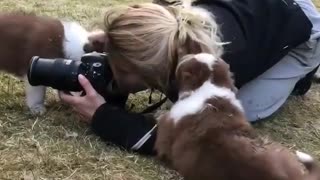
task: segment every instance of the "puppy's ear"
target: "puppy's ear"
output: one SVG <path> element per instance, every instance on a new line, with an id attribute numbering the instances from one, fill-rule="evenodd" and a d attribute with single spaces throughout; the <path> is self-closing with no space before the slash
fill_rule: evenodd
<path id="1" fill-rule="evenodd" d="M 95 51 L 101 53 L 105 51 L 105 47 L 107 43 L 107 37 L 104 31 L 102 30 L 98 30 L 90 32 L 88 38 L 89 42 L 84 46 L 84 51 L 87 53 Z"/>

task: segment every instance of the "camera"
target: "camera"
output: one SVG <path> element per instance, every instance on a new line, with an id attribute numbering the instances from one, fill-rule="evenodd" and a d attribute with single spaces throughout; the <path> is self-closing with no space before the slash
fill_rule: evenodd
<path id="1" fill-rule="evenodd" d="M 42 58 L 38 56 L 33 56 L 31 60 L 27 76 L 29 81 L 30 85 L 35 86 L 39 86 L 39 85 L 51 87 L 55 89 L 67 92 L 71 91 L 76 92 L 83 91 L 82 87 L 78 81 L 78 75 L 81 74 L 85 76 L 90 82 L 94 89 L 107 100 L 111 101 L 112 104 L 123 106 L 127 99 L 128 95 L 126 94 L 117 93 L 115 90 L 117 86 L 116 86 L 111 69 L 108 62 L 108 58 L 107 54 L 103 53 L 92 52 L 83 55 L 80 61 L 76 60 L 67 59 L 59 58 L 54 59 Z"/>
<path id="2" fill-rule="evenodd" d="M 79 92 L 83 90 L 81 86 L 78 81 L 78 75 L 81 74 L 85 76 L 90 82 L 94 88 L 97 92 L 102 93 L 107 86 L 108 82 L 112 80 L 112 74 L 110 69 L 107 63 L 107 55 L 102 53 L 97 53 L 89 53 L 82 56 L 80 61 L 73 60 L 69 59 L 51 59 L 41 58 L 37 56 L 32 57 L 27 76 L 29 83 L 33 86 L 43 85 L 44 86 L 48 86 L 58 90 Z"/>

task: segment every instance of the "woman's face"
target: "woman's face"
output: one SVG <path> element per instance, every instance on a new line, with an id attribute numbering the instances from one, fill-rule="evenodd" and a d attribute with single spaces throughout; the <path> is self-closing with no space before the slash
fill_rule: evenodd
<path id="1" fill-rule="evenodd" d="M 112 63 L 112 60 L 110 63 L 114 78 L 117 84 L 119 90 L 124 93 L 135 93 L 144 90 L 148 88 L 143 78 L 136 73 L 132 72 L 128 67 L 124 67 L 124 66 L 117 63 Z"/>

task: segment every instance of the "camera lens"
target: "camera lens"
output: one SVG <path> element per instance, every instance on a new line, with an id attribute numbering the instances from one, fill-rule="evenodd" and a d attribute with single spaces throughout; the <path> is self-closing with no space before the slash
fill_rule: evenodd
<path id="1" fill-rule="evenodd" d="M 28 80 L 31 85 L 34 86 L 42 85 L 51 87 L 55 89 L 69 91 L 78 91 L 83 90 L 78 82 L 79 67 L 81 63 L 80 61 L 76 61 L 67 59 L 50 59 L 40 58 L 36 56 L 32 58 L 28 73 Z"/>

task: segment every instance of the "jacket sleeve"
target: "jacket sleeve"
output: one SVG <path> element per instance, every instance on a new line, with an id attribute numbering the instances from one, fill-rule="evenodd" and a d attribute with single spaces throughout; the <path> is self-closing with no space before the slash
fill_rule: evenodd
<path id="1" fill-rule="evenodd" d="M 93 117 L 91 126 L 94 132 L 104 140 L 110 143 L 121 147 L 129 151 L 135 151 L 142 154 L 147 155 L 155 155 L 154 146 L 156 138 L 156 121 L 153 116 L 134 113 L 128 112 L 124 109 L 109 105 L 110 104 L 105 103 L 98 108 Z M 142 145 L 140 141 L 144 139 L 142 142 Z"/>

